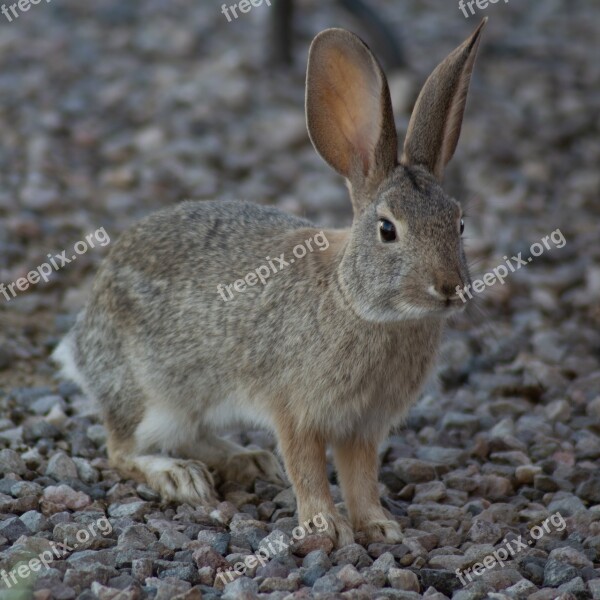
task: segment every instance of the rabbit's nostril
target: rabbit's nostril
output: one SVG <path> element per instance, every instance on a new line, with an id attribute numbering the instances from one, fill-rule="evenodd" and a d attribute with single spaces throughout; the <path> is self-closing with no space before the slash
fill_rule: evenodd
<path id="1" fill-rule="evenodd" d="M 451 298 L 457 295 L 456 289 L 459 284 L 454 284 L 449 282 L 445 282 L 437 286 L 437 290 L 439 294 L 445 298 Z"/>

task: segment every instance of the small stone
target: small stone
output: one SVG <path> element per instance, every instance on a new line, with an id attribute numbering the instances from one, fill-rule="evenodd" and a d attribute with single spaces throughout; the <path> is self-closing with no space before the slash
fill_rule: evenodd
<path id="1" fill-rule="evenodd" d="M 147 548 L 151 545 L 156 542 L 156 538 L 148 526 L 141 524 L 135 524 L 124 528 L 118 537 L 118 547 L 124 547 L 142 549 L 142 550 Z"/>
<path id="2" fill-rule="evenodd" d="M 92 484 L 99 482 L 99 472 L 91 465 L 89 461 L 83 458 L 79 457 L 73 457 L 73 461 L 75 464 L 77 469 L 78 477 L 83 482 Z"/>
<path id="3" fill-rule="evenodd" d="M 594 503 L 600 503 L 600 475 L 595 474 L 590 476 L 587 480 L 583 481 L 577 488 L 576 495 L 584 500 Z"/>
<path id="4" fill-rule="evenodd" d="M 586 407 L 586 414 L 590 417 L 597 419 L 600 419 L 600 396 L 599 396 L 589 402 Z"/>
<path id="5" fill-rule="evenodd" d="M 417 576 L 411 571 L 405 569 L 391 568 L 387 574 L 387 578 L 392 588 L 409 591 L 418 592 L 421 590 Z"/>
<path id="6" fill-rule="evenodd" d="M 566 422 L 570 419 L 572 410 L 570 405 L 567 401 L 563 399 L 551 401 L 545 408 L 545 412 L 548 418 L 553 421 L 557 421 Z"/>
<path id="7" fill-rule="evenodd" d="M 572 566 L 561 562 L 555 559 L 550 559 L 546 564 L 544 571 L 544 580 L 543 582 L 544 586 L 552 587 L 556 587 L 573 579 L 579 576 L 579 570 Z"/>
<path id="8" fill-rule="evenodd" d="M 95 445 L 99 447 L 106 443 L 107 437 L 106 429 L 103 425 L 99 424 L 95 424 L 88 427 L 86 431 L 87 436 Z"/>
<path id="9" fill-rule="evenodd" d="M 520 581 L 522 579 L 522 575 L 516 569 L 506 565 L 505 567 L 500 569 L 496 568 L 492 569 L 485 569 L 481 577 L 481 581 L 486 584 L 497 590 L 504 589 L 513 585 Z"/>
<path id="10" fill-rule="evenodd" d="M 365 549 L 361 545 L 354 543 L 343 547 L 334 552 L 331 556 L 331 559 L 334 565 L 338 565 L 351 564 L 360 569 L 362 566 L 370 566 L 373 562 Z"/>
<path id="11" fill-rule="evenodd" d="M 153 561 L 148 558 L 137 558 L 132 561 L 131 565 L 131 574 L 137 581 L 142 582 L 151 577 L 153 569 Z"/>
<path id="12" fill-rule="evenodd" d="M 457 466 L 464 462 L 467 453 L 461 449 L 436 446 L 422 446 L 417 449 L 417 458 L 430 463 L 435 463 L 450 466 Z"/>
<path id="13" fill-rule="evenodd" d="M 409 517 L 416 519 L 423 519 L 427 521 L 448 520 L 461 520 L 464 511 L 459 507 L 434 503 L 425 503 L 423 504 L 413 504 L 408 507 L 408 511 Z"/>
<path id="14" fill-rule="evenodd" d="M 286 488 L 275 496 L 272 500 L 279 507 L 287 508 L 292 510 L 296 510 L 296 497 L 293 488 Z"/>
<path id="15" fill-rule="evenodd" d="M 172 550 L 178 550 L 184 547 L 190 542 L 190 539 L 182 533 L 171 529 L 166 529 L 161 535 L 159 541 L 163 544 L 168 548 Z"/>
<path id="16" fill-rule="evenodd" d="M 600 578 L 594 578 L 596 579 L 591 579 L 587 581 L 587 584 L 594 600 L 600 600 Z"/>
<path id="17" fill-rule="evenodd" d="M 316 580 L 313 586 L 312 590 L 313 594 L 334 594 L 343 590 L 344 586 L 343 582 L 338 579 L 334 574 L 328 574 L 323 576 Z"/>
<path id="18" fill-rule="evenodd" d="M 432 587 L 438 591 L 449 597 L 453 597 L 453 592 L 462 587 L 461 583 L 454 572 L 444 570 L 430 569 L 420 569 L 417 575 L 420 581 L 422 589 L 426 589 Z"/>
<path id="19" fill-rule="evenodd" d="M 38 533 L 48 528 L 48 519 L 44 515 L 39 512 L 35 510 L 30 510 L 21 515 L 19 518 L 26 526 L 30 531 L 34 533 Z"/>
<path id="20" fill-rule="evenodd" d="M 326 552 L 322 550 L 315 550 L 310 553 L 304 557 L 302 564 L 303 567 L 307 568 L 311 568 L 317 566 L 321 568 L 325 571 L 327 571 L 331 568 L 332 564 Z"/>
<path id="21" fill-rule="evenodd" d="M 193 558 L 198 568 L 210 567 L 217 571 L 220 569 L 224 570 L 228 570 L 231 566 L 229 562 L 212 548 L 207 545 L 197 549 L 193 552 Z"/>
<path id="22" fill-rule="evenodd" d="M 72 479 L 77 479 L 78 475 L 77 468 L 72 459 L 63 452 L 60 451 L 51 456 L 45 471 L 46 476 L 51 477 L 58 481 L 62 481 Z"/>
<path id="23" fill-rule="evenodd" d="M 429 565 L 431 568 L 444 569 L 451 571 L 455 571 L 457 569 L 462 569 L 469 561 L 464 556 L 455 554 L 445 554 L 443 555 L 436 555 L 429 558 Z"/>
<path id="24" fill-rule="evenodd" d="M 568 517 L 586 512 L 586 508 L 582 500 L 577 496 L 569 493 L 561 492 L 557 492 L 550 503 L 547 508 L 549 513 L 559 513 L 564 517 Z"/>
<path id="25" fill-rule="evenodd" d="M 585 583 L 581 577 L 576 577 L 576 578 L 559 586 L 558 591 L 562 594 L 570 595 L 575 598 L 584 598 L 589 597 L 588 593 L 588 589 Z"/>
<path id="26" fill-rule="evenodd" d="M 437 502 L 443 500 L 446 496 L 446 489 L 444 484 L 440 481 L 433 481 L 415 485 L 415 493 L 412 501 L 416 503 L 429 502 Z"/>
<path id="27" fill-rule="evenodd" d="M 41 397 L 37 399 L 31 403 L 30 407 L 33 412 L 38 415 L 46 415 L 51 411 L 54 406 L 58 406 L 65 411 L 66 407 L 66 403 L 64 399 L 59 395 L 47 395 Z"/>
<path id="28" fill-rule="evenodd" d="M 150 503 L 143 501 L 132 501 L 134 502 L 122 503 L 116 503 L 109 505 L 108 512 L 109 516 L 117 518 L 124 517 L 128 517 L 135 520 L 140 519 L 150 509 Z"/>
<path id="29" fill-rule="evenodd" d="M 46 420 L 39 418 L 39 420 L 27 424 L 23 426 L 23 440 L 29 444 L 34 444 L 37 440 L 44 439 L 56 439 L 61 436 L 61 432 L 57 427 Z"/>
<path id="30" fill-rule="evenodd" d="M 43 488 L 38 484 L 34 482 L 24 481 L 18 481 L 11 486 L 11 493 L 15 498 L 19 498 L 27 496 L 38 496 L 42 494 Z"/>
<path id="31" fill-rule="evenodd" d="M 9 513 L 13 512 L 14 501 L 13 497 L 6 494 L 0 493 L 0 514 Z"/>
<path id="32" fill-rule="evenodd" d="M 236 513 L 237 509 L 234 505 L 229 502 L 221 502 L 214 510 L 210 512 L 210 517 L 221 523 L 226 525 L 229 524 L 232 519 Z"/>
<path id="33" fill-rule="evenodd" d="M 396 476 L 406 483 L 416 483 L 432 481 L 436 479 L 437 475 L 434 465 L 421 460 L 409 458 L 398 458 L 393 464 L 393 470 Z"/>
<path id="34" fill-rule="evenodd" d="M 594 567 L 593 563 L 587 556 L 573 548 L 568 546 L 564 546 L 552 550 L 549 555 L 549 560 L 555 560 L 563 563 L 567 563 L 579 569 L 586 567 Z"/>
<path id="35" fill-rule="evenodd" d="M 0 474 L 14 473 L 18 475 L 22 475 L 26 472 L 27 468 L 24 462 L 19 454 L 13 450 L 9 449 L 4 449 L 0 451 Z"/>
<path id="36" fill-rule="evenodd" d="M 396 562 L 395 558 L 391 552 L 385 552 L 378 557 L 372 564 L 371 569 L 376 569 L 381 571 L 387 575 L 389 570 L 396 567 Z"/>
<path id="37" fill-rule="evenodd" d="M 333 550 L 333 541 L 328 537 L 321 535 L 309 535 L 293 544 L 293 553 L 302 557 L 306 556 L 314 551 L 321 550 L 328 554 Z"/>
<path id="38" fill-rule="evenodd" d="M 231 537 L 230 533 L 218 531 L 200 530 L 197 536 L 197 540 L 202 543 L 210 545 L 215 551 L 222 555 L 226 554 Z"/>
<path id="39" fill-rule="evenodd" d="M 288 578 L 270 577 L 263 580 L 259 587 L 259 592 L 264 593 L 269 593 L 281 591 L 286 592 L 293 592 L 297 590 L 299 586 L 299 578 Z"/>
<path id="40" fill-rule="evenodd" d="M 509 587 L 505 591 L 510 597 L 527 599 L 533 592 L 537 591 L 537 587 L 531 582 L 526 579 L 521 579 L 520 581 Z"/>
<path id="41" fill-rule="evenodd" d="M 77 492 L 64 483 L 58 486 L 50 486 L 45 489 L 43 495 L 44 500 L 45 500 L 61 507 L 61 510 L 67 509 L 74 510 L 80 510 L 91 504 L 91 498 L 86 494 L 82 492 Z"/>
<path id="42" fill-rule="evenodd" d="M 472 541 L 476 543 L 489 543 L 493 544 L 499 540 L 502 536 L 502 529 L 498 524 L 485 521 L 481 519 L 475 519 L 469 531 L 469 536 Z"/>
<path id="43" fill-rule="evenodd" d="M 180 594 L 184 594 L 190 590 L 191 586 L 189 582 L 180 580 L 174 577 L 159 578 L 157 577 L 151 577 L 145 580 L 146 586 L 157 590 L 154 600 L 174 600 L 175 597 Z"/>
<path id="44" fill-rule="evenodd" d="M 542 469 L 540 466 L 530 465 L 522 465 L 517 467 L 515 473 L 515 477 L 518 483 L 528 485 L 533 483 L 535 476 L 542 473 Z"/>
<path id="45" fill-rule="evenodd" d="M 13 517 L 0 522 L 0 536 L 6 538 L 9 542 L 13 543 L 22 535 L 28 536 L 32 533 L 21 519 L 17 517 Z"/>
<path id="46" fill-rule="evenodd" d="M 291 545 L 292 543 L 290 537 L 282 531 L 276 529 L 274 530 L 260 541 L 259 545 L 259 549 L 266 553 L 272 558 L 276 557 L 279 558 L 291 555 Z"/>
<path id="47" fill-rule="evenodd" d="M 357 570 L 353 565 L 347 564 L 342 567 L 336 574 L 336 576 L 343 584 L 345 590 L 354 589 L 362 585 L 365 581 L 361 574 Z"/>
<path id="48" fill-rule="evenodd" d="M 496 475 L 481 475 L 480 484 L 478 487 L 478 492 L 481 496 L 490 500 L 499 500 L 511 496 L 514 492 L 512 484 L 509 478 Z"/>
<path id="49" fill-rule="evenodd" d="M 258 592 L 258 583 L 254 580 L 247 577 L 239 577 L 239 578 L 227 584 L 224 589 L 223 595 L 221 596 L 222 600 L 254 600 Z"/>

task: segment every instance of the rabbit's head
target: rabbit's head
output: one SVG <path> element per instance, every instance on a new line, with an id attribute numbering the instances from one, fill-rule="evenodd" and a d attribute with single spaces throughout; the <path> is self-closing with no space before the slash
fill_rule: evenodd
<path id="1" fill-rule="evenodd" d="M 381 322 L 448 315 L 465 307 L 457 294 L 470 280 L 461 240 L 463 225 L 460 204 L 445 193 L 440 185 L 445 167 L 454 153 L 458 141 L 469 83 L 485 19 L 473 34 L 439 65 L 427 80 L 417 100 L 409 125 L 401 157 L 398 161 L 397 139 L 388 85 L 381 67 L 366 45 L 355 34 L 339 29 L 330 29 L 318 34 L 311 46 L 307 71 L 306 110 L 308 130 L 315 149 L 335 170 L 347 179 L 354 210 L 354 222 L 339 269 L 340 289 L 358 315 L 371 321 Z"/>

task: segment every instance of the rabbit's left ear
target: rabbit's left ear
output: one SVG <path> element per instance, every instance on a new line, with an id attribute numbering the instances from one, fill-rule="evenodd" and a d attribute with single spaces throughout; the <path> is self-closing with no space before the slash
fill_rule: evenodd
<path id="1" fill-rule="evenodd" d="M 470 80 L 480 40 L 481 33 L 487 21 L 487 16 L 471 36 L 448 56 L 433 72 L 427 80 L 416 102 L 410 121 L 400 162 L 406 166 L 415 165 L 425 166 L 438 180 L 442 180 L 445 167 L 454 154 L 459 138 Z"/>
<path id="2" fill-rule="evenodd" d="M 306 116 L 309 135 L 317 152 L 339 173 L 348 179 L 353 189 L 369 189 L 383 180 L 397 165 L 397 139 L 387 80 L 377 61 L 369 49 L 356 35 L 341 29 L 328 29 L 317 35 L 310 47 L 306 86 Z"/>

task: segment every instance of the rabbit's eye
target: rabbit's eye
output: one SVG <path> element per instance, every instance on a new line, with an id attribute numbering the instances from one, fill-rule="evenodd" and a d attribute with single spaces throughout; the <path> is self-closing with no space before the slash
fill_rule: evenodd
<path id="1" fill-rule="evenodd" d="M 382 241 L 387 242 L 394 242 L 397 238 L 396 229 L 393 223 L 388 220 L 384 219 L 379 219 L 379 229 Z"/>
<path id="2" fill-rule="evenodd" d="M 460 234 L 462 235 L 464 232 L 465 224 L 463 219 L 461 219 L 460 222 Z"/>

